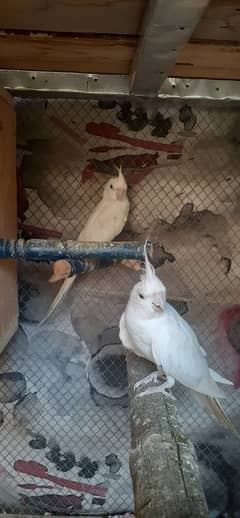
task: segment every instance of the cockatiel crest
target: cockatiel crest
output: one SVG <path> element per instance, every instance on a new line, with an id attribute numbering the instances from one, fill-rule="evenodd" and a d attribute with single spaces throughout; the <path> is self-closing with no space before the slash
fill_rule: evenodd
<path id="1" fill-rule="evenodd" d="M 118 168 L 116 168 L 118 172 L 118 176 L 116 177 L 110 178 L 107 182 L 104 188 L 103 197 L 103 199 L 111 199 L 115 201 L 122 201 L 126 197 L 127 189 L 127 185 L 126 181 L 122 172 L 122 168 L 121 166 Z"/>
<path id="2" fill-rule="evenodd" d="M 135 304 L 139 307 L 139 311 L 143 311 L 148 318 L 157 316 L 156 313 L 164 310 L 166 302 L 166 288 L 159 278 L 157 276 L 153 267 L 150 262 L 148 258 L 147 251 L 147 240 L 144 247 L 145 265 L 145 272 L 140 276 L 141 280 L 133 288 L 131 293 L 130 298 L 134 299 Z"/>

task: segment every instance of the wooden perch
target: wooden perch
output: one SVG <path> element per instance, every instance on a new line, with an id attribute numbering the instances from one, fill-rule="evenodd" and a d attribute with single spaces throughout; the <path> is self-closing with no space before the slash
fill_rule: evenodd
<path id="1" fill-rule="evenodd" d="M 132 353 L 127 354 L 129 388 L 129 400 L 131 433 L 130 468 L 133 484 L 136 518 L 205 518 L 209 516 L 200 478 L 197 462 L 193 446 L 185 435 L 178 421 L 177 411 L 174 401 L 160 394 L 156 394 L 137 397 L 134 388 L 135 383 L 152 372 L 153 368 L 152 364 L 138 357 Z"/>

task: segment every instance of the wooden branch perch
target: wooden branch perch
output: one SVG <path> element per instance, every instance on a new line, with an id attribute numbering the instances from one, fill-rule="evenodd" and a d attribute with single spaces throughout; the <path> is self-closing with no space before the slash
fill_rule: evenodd
<path id="1" fill-rule="evenodd" d="M 205 518 L 209 516 L 200 478 L 197 462 L 193 446 L 185 435 L 179 423 L 175 403 L 161 394 L 155 394 L 137 397 L 134 391 L 134 384 L 152 372 L 153 368 L 152 364 L 138 357 L 132 353 L 128 353 L 127 357 L 128 369 L 131 436 L 130 461 L 130 468 L 133 484 L 136 518 Z"/>

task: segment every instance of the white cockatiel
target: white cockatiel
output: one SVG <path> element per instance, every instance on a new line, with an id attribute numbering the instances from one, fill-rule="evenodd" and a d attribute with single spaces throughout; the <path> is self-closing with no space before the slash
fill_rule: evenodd
<path id="1" fill-rule="evenodd" d="M 129 202 L 127 194 L 127 184 L 122 173 L 122 169 L 121 166 L 118 170 L 118 176 L 110 178 L 105 184 L 102 198 L 90 216 L 85 226 L 79 235 L 78 241 L 95 241 L 99 242 L 103 241 L 112 241 L 116 236 L 120 234 L 127 221 L 129 210 Z M 72 277 L 65 279 L 50 308 L 46 316 L 42 321 L 40 325 L 48 319 L 58 305 L 68 293 L 74 282 L 77 276 L 73 275 Z M 58 262 L 62 261 L 56 261 L 55 266 Z"/>
<path id="2" fill-rule="evenodd" d="M 165 374 L 166 380 L 159 386 L 146 389 L 142 394 L 150 394 L 156 392 L 161 392 L 168 396 L 174 397 L 167 391 L 175 385 L 175 379 L 188 388 L 200 403 L 212 414 L 217 418 L 222 425 L 229 428 L 240 438 L 238 433 L 224 411 L 217 398 L 225 398 L 224 394 L 219 384 L 233 385 L 232 383 L 213 370 L 209 368 L 206 357 L 206 353 L 199 343 L 196 335 L 190 326 L 176 311 L 171 305 L 166 302 L 166 288 L 157 276 L 153 267 L 148 260 L 145 246 L 145 272 L 140 281 L 133 288 L 126 308 L 120 319 L 120 338 L 123 345 L 138 355 L 152 362 L 157 366 L 158 370 L 136 384 L 135 388 L 151 381 L 157 381 L 161 370 Z"/>

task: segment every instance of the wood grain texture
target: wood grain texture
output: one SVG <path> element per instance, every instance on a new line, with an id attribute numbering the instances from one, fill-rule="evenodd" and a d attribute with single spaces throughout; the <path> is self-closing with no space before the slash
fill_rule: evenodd
<path id="1" fill-rule="evenodd" d="M 240 0 L 211 0 L 211 1 L 196 29 L 193 35 L 194 39 L 232 41 L 240 41 Z"/>
<path id="2" fill-rule="evenodd" d="M 0 68 L 9 69 L 58 71 L 75 72 L 98 73 L 128 74 L 135 50 L 136 44 L 136 38 L 134 37 L 86 36 L 82 36 L 74 38 L 70 37 L 41 35 L 42 36 L 20 35 L 0 35 Z"/>
<path id="3" fill-rule="evenodd" d="M 0 27 L 6 29 L 31 30 L 57 32 L 120 34 L 137 34 L 142 20 L 147 0 L 42 0 L 9 0 L 5 2 L 0 2 Z"/>
<path id="4" fill-rule="evenodd" d="M 211 42 L 192 42 L 188 43 L 178 56 L 176 65 L 169 72 L 169 76 L 193 78 L 219 79 L 240 80 L 240 43 L 218 43 L 209 41 Z"/>
<path id="5" fill-rule="evenodd" d="M 137 42 L 135 37 L 85 36 L 74 38 L 66 36 L 51 36 L 8 35 L 0 35 L 0 68 L 8 69 L 38 70 L 114 74 L 125 74 L 129 73 Z M 193 78 L 227 79 L 240 80 L 240 43 L 204 41 L 194 41 L 187 44 L 178 56 L 176 65 L 169 72 L 170 76 Z"/>
<path id="6" fill-rule="evenodd" d="M 129 402 L 131 437 L 130 460 L 130 469 L 133 483 L 136 518 L 155 518 L 159 517 L 176 518 L 205 518 L 209 516 L 206 503 L 201 484 L 198 466 L 193 446 L 185 435 L 179 423 L 175 403 L 161 394 L 143 395 L 137 398 L 134 389 L 135 383 L 149 374 L 153 369 L 153 365 L 131 353 L 127 353 L 129 389 Z M 144 387 L 137 390 L 143 393 Z"/>
<path id="7" fill-rule="evenodd" d="M 15 115 L 12 104 L 12 100 L 10 96 L 7 92 L 0 90 L 0 193 L 0 238 L 16 238 L 17 232 L 16 171 Z M 18 305 L 17 282 L 17 272 L 16 261 L 12 260 L 0 260 L 0 284 L 1 288 L 0 307 L 0 352 L 3 350 L 17 329 L 18 321 Z"/>
<path id="8" fill-rule="evenodd" d="M 4 29 L 78 33 L 96 33 L 111 34 L 134 35 L 138 34 L 148 0 L 47 0 L 9 0 L 0 2 L 0 28 Z M 235 41 L 240 41 L 240 0 L 211 0 L 209 6 L 194 33 L 194 38 Z"/>

